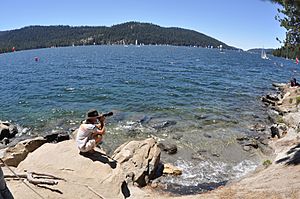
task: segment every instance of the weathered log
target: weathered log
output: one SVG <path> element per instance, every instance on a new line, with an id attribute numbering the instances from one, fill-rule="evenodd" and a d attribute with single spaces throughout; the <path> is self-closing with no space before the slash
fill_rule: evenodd
<path id="1" fill-rule="evenodd" d="M 55 180 L 61 180 L 66 181 L 65 179 L 57 177 L 52 175 L 40 173 L 30 172 L 24 172 L 26 173 L 16 174 L 17 175 L 12 174 L 8 174 L 4 175 L 4 179 L 5 177 L 8 181 L 9 179 L 14 180 L 20 180 L 25 179 L 32 184 L 37 185 L 43 184 L 50 185 L 57 185 L 58 183 L 59 182 Z"/>

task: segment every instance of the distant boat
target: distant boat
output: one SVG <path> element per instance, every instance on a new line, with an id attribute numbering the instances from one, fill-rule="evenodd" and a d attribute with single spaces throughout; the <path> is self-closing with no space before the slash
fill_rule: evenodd
<path id="1" fill-rule="evenodd" d="M 221 44 L 219 47 L 220 53 L 225 53 L 223 49 L 223 46 Z"/>
<path id="2" fill-rule="evenodd" d="M 127 46 L 124 40 L 122 42 L 124 47 L 128 47 L 128 44 Z"/>
<path id="3" fill-rule="evenodd" d="M 266 54 L 265 50 L 263 49 L 262 48 L 261 54 L 261 58 L 264 59 L 269 59 Z"/>
<path id="4" fill-rule="evenodd" d="M 138 40 L 135 40 L 135 45 L 136 47 L 140 47 L 142 45 L 138 45 Z"/>

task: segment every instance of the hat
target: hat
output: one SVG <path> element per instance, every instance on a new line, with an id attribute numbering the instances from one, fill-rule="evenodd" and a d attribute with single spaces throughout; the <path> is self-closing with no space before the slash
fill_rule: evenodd
<path id="1" fill-rule="evenodd" d="M 96 109 L 93 109 L 89 110 L 86 114 L 86 119 L 88 119 L 98 117 L 100 116 L 97 110 Z"/>

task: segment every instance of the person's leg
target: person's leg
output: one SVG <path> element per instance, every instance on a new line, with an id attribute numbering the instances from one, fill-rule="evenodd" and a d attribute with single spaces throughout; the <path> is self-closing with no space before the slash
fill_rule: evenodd
<path id="1" fill-rule="evenodd" d="M 81 152 L 86 152 L 93 151 L 93 150 L 96 146 L 96 140 L 94 139 L 90 139 L 92 140 L 89 140 L 86 144 L 84 148 L 84 151 Z"/>

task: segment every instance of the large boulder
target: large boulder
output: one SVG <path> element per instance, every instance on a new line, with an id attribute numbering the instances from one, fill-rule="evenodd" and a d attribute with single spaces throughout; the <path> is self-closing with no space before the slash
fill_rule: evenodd
<path id="1" fill-rule="evenodd" d="M 293 127 L 297 127 L 300 122 L 300 112 L 296 112 L 294 113 L 289 113 L 283 116 L 283 119 L 286 125 L 287 124 L 289 126 Z"/>
<path id="2" fill-rule="evenodd" d="M 80 154 L 77 148 L 74 140 L 68 140 L 55 144 L 51 143 L 47 143 L 28 155 L 26 159 L 20 163 L 16 170 L 17 174 L 26 170 L 30 172 L 49 174 L 65 179 L 66 180 L 59 180 L 57 185 L 49 187 L 44 187 L 30 186 L 46 198 L 70 198 L 74 199 L 89 198 L 122 199 L 130 196 L 130 192 L 125 181 L 125 175 L 123 170 L 117 162 L 113 160 L 102 151 L 96 150 L 94 153 Z M 24 185 L 18 181 L 9 181 L 8 184 L 15 198 L 37 198 L 33 191 L 24 191 Z"/>
<path id="3" fill-rule="evenodd" d="M 169 154 L 173 154 L 177 153 L 177 146 L 174 144 L 168 142 L 162 141 L 163 142 L 159 142 L 158 145 L 159 148 Z"/>
<path id="4" fill-rule="evenodd" d="M 29 153 L 33 152 L 35 150 L 42 145 L 48 141 L 42 137 L 35 137 L 37 138 L 29 139 L 25 140 L 20 142 L 16 145 L 13 147 L 9 147 L 1 151 L 3 155 L 2 159 L 7 165 L 17 167 L 19 163 L 25 159 Z"/>
<path id="5" fill-rule="evenodd" d="M 131 141 L 124 144 L 117 148 L 114 153 L 112 157 L 115 160 L 120 164 L 124 171 L 127 177 L 127 181 L 132 181 L 140 186 L 144 186 L 151 181 L 150 180 L 155 178 L 158 171 L 159 161 L 160 163 L 160 157 L 161 151 L 153 138 L 151 138 L 141 141 Z"/>
<path id="6" fill-rule="evenodd" d="M 0 121 L 0 140 L 4 140 L 2 139 L 7 138 L 9 139 L 15 137 L 15 136 L 18 132 L 18 130 L 16 126 L 8 122 L 4 122 Z"/>

